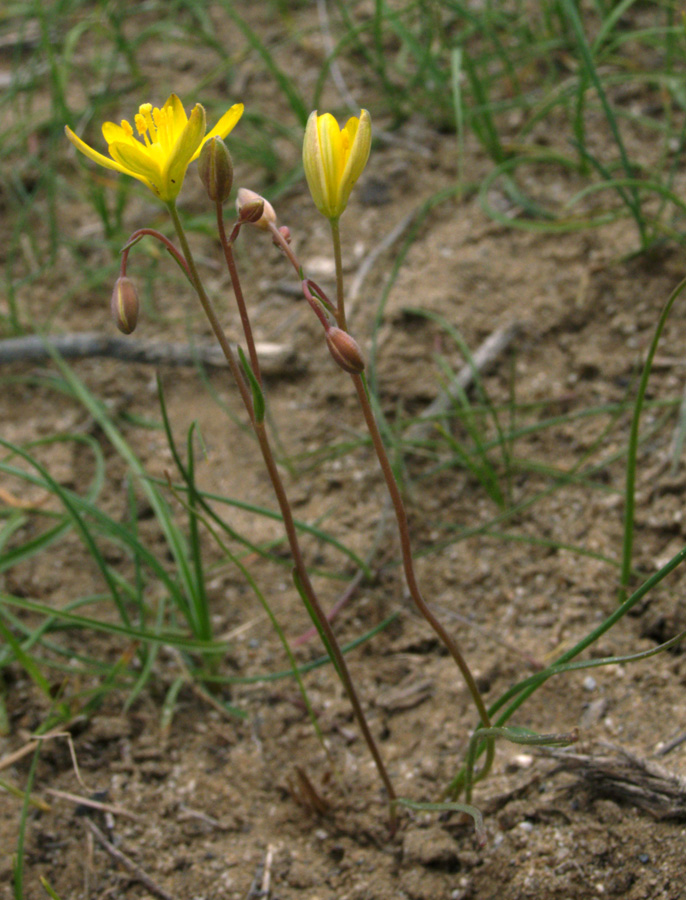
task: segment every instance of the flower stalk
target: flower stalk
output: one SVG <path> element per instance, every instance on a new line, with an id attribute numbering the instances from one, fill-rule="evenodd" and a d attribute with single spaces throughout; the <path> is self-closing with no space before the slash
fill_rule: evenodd
<path id="1" fill-rule="evenodd" d="M 270 480 L 273 486 L 293 560 L 298 588 L 303 591 L 314 616 L 318 628 L 326 640 L 326 644 L 332 655 L 332 661 L 340 677 L 358 723 L 385 788 L 390 805 L 391 827 L 395 827 L 395 806 L 396 794 L 365 716 L 343 654 L 331 625 L 318 599 L 304 561 L 288 497 L 271 448 L 264 421 L 256 416 L 252 396 L 202 283 L 176 207 L 172 201 L 168 206 L 190 273 L 191 281 L 240 391 L 242 399 L 250 418 Z M 237 284 L 242 297 L 237 270 L 234 263 L 229 270 L 235 290 Z M 229 258 L 234 259 L 228 242 Z"/>

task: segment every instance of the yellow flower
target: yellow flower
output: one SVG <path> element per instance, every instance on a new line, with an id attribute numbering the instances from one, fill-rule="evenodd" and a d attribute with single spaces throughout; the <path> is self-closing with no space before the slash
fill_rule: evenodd
<path id="1" fill-rule="evenodd" d="M 101 166 L 135 177 L 148 187 L 158 198 L 167 203 L 174 200 L 181 189 L 188 165 L 198 157 L 204 143 L 215 136 L 225 138 L 241 117 L 244 104 L 235 104 L 224 114 L 215 127 L 206 135 L 206 114 L 201 104 L 196 104 L 188 117 L 178 96 L 172 94 L 161 109 L 148 104 L 141 105 L 134 119 L 136 130 L 141 139 L 137 138 L 130 123 L 124 119 L 119 126 L 112 122 L 104 122 L 102 129 L 110 157 L 106 157 L 86 144 L 66 125 L 65 134 L 78 150 Z"/>
<path id="2" fill-rule="evenodd" d="M 361 110 L 360 117 L 351 117 L 341 130 L 332 114 L 318 115 L 316 109 L 309 117 L 306 128 L 303 149 L 304 170 L 310 191 L 316 206 L 323 215 L 332 220 L 337 219 L 346 208 L 351 191 L 366 165 L 371 145 L 371 119 L 367 110 Z"/>

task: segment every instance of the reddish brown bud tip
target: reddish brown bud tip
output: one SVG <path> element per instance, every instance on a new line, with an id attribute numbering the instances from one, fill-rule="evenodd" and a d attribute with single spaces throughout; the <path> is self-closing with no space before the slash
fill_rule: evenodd
<path id="1" fill-rule="evenodd" d="M 255 192 L 245 188 L 240 188 L 238 191 L 236 206 L 239 217 L 242 222 L 250 223 L 264 230 L 269 230 L 270 224 L 275 224 L 277 220 L 276 214 L 271 204 Z"/>
<path id="2" fill-rule="evenodd" d="M 139 312 L 139 302 L 136 290 L 132 281 L 124 276 L 118 278 L 115 284 L 111 299 L 111 313 L 114 321 L 119 330 L 127 335 L 133 332 L 136 326 Z"/>
<path id="3" fill-rule="evenodd" d="M 288 226 L 279 226 L 278 230 L 281 235 L 287 244 L 291 245 L 292 238 L 290 230 Z"/>
<path id="4" fill-rule="evenodd" d="M 233 166 L 230 154 L 224 142 L 217 136 L 205 142 L 198 159 L 198 172 L 211 201 L 224 203 L 229 197 L 233 182 Z"/>
<path id="5" fill-rule="evenodd" d="M 348 333 L 337 327 L 333 326 L 326 333 L 327 344 L 331 355 L 340 368 L 351 374 L 359 374 L 364 370 L 365 365 L 359 345 Z"/>

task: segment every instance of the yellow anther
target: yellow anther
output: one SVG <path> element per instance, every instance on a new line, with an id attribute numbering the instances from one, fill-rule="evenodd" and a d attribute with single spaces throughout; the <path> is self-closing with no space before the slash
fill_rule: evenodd
<path id="1" fill-rule="evenodd" d="M 152 104 L 147 103 L 140 106 L 140 113 L 145 123 L 150 136 L 150 140 L 154 142 L 156 140 L 155 127 L 152 115 Z"/>
<path id="2" fill-rule="evenodd" d="M 121 127 L 126 133 L 129 137 L 133 136 L 133 128 L 127 120 L 121 120 Z"/>
<path id="3" fill-rule="evenodd" d="M 141 113 L 136 114 L 134 119 L 137 131 L 139 135 L 144 135 L 147 129 L 147 125 Z"/>

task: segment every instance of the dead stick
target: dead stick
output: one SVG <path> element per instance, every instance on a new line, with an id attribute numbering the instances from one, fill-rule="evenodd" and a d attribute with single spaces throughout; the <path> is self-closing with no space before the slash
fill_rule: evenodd
<path id="1" fill-rule="evenodd" d="M 213 367 L 226 367 L 226 362 L 219 348 L 205 343 L 194 345 L 184 343 L 152 341 L 110 336 L 99 332 L 84 332 L 44 337 L 33 335 L 0 341 L 0 363 L 27 361 L 44 361 L 50 358 L 46 343 L 67 359 L 98 357 L 109 357 L 128 362 L 177 366 L 192 366 L 198 363 Z M 262 367 L 266 375 L 292 374 L 298 370 L 299 366 L 293 349 L 287 345 L 265 342 L 256 344 Z"/>
<path id="2" fill-rule="evenodd" d="M 175 898 L 160 887 L 132 860 L 108 841 L 106 837 L 94 823 L 90 819 L 85 819 L 85 824 L 99 844 L 103 847 L 110 856 L 125 868 L 152 894 L 164 900 L 175 900 Z"/>
<path id="3" fill-rule="evenodd" d="M 65 800 L 80 806 L 84 806 L 105 812 L 109 812 L 114 815 L 126 817 L 139 822 L 144 821 L 141 817 L 122 807 L 94 800 L 89 798 L 52 788 L 45 788 L 46 793 L 57 798 Z"/>
<path id="4" fill-rule="evenodd" d="M 479 346 L 472 356 L 471 363 L 465 365 L 454 379 L 418 417 L 420 421 L 411 426 L 406 436 L 411 440 L 421 441 L 428 436 L 433 426 L 433 420 L 447 413 L 453 400 L 470 387 L 475 379 L 475 374 L 487 371 L 517 336 L 521 335 L 522 327 L 520 323 L 516 322 L 496 330 Z"/>

